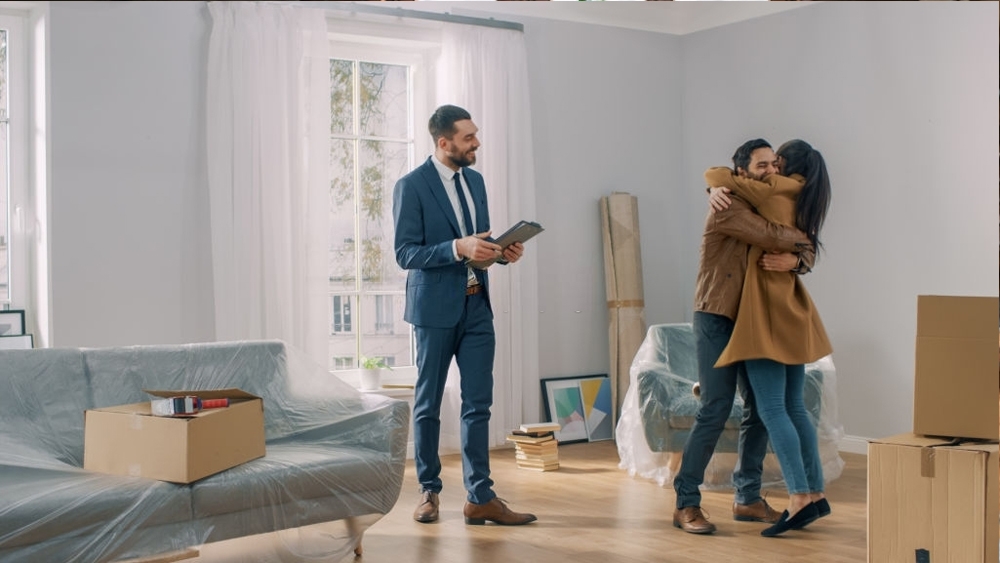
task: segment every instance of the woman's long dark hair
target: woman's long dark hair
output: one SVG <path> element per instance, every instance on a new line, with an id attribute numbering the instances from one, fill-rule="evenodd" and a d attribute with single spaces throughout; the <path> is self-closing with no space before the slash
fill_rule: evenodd
<path id="1" fill-rule="evenodd" d="M 783 162 L 781 174 L 787 176 L 798 174 L 805 178 L 805 184 L 798 198 L 796 217 L 796 227 L 807 235 L 818 253 L 821 247 L 819 236 L 829 208 L 831 196 L 831 186 L 825 162 L 821 154 L 805 141 L 797 139 L 786 142 L 778 149 L 777 154 Z"/>

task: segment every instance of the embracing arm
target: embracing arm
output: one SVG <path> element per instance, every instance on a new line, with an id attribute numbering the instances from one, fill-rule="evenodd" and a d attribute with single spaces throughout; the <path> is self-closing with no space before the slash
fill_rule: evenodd
<path id="1" fill-rule="evenodd" d="M 704 175 L 708 187 L 725 187 L 742 197 L 754 207 L 759 207 L 762 201 L 771 195 L 774 189 L 770 184 L 737 175 L 729 167 L 714 167 L 708 169 Z"/>
<path id="2" fill-rule="evenodd" d="M 732 201 L 728 209 L 717 211 L 711 214 L 712 228 L 726 235 L 769 251 L 789 252 L 798 254 L 811 266 L 814 259 L 814 252 L 808 237 L 797 229 L 773 224 L 757 214 L 748 202 L 739 197 L 731 197 Z"/>

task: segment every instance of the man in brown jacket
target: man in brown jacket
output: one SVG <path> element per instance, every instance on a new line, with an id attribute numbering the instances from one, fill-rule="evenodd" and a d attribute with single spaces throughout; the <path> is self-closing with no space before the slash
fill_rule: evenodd
<path id="1" fill-rule="evenodd" d="M 700 403 L 694 424 L 685 445 L 680 469 L 673 480 L 677 498 L 674 525 L 689 533 L 711 534 L 717 527 L 706 519 L 700 507 L 701 496 L 699 488 L 704 479 L 704 474 L 732 408 L 736 390 L 740 389 L 744 404 L 738 447 L 738 460 L 732 479 L 736 488 L 733 510 L 735 520 L 774 523 L 781 516 L 760 496 L 762 469 L 768 441 L 767 432 L 755 408 L 753 397 L 742 362 L 718 369 L 713 366 L 730 339 L 741 296 L 749 247 L 755 245 L 770 251 L 757 266 L 770 270 L 807 273 L 816 256 L 807 236 L 799 230 L 772 224 L 758 215 L 748 203 L 734 195 L 727 197 L 712 197 L 713 208 L 708 215 L 702 241 L 694 307 L 693 325 L 700 386 Z M 739 174 L 757 179 L 778 172 L 777 158 L 771 146 L 763 139 L 755 139 L 742 144 L 733 155 L 733 166 Z"/>

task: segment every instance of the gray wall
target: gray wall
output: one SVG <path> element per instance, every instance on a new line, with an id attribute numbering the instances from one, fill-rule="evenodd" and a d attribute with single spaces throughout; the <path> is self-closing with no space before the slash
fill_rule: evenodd
<path id="1" fill-rule="evenodd" d="M 992 208 L 996 181 L 998 59 L 995 3 L 926 2 L 918 3 L 823 3 L 695 34 L 676 36 L 525 18 L 534 119 L 539 220 L 548 229 L 532 249 L 540 258 L 541 377 L 608 372 L 607 318 L 598 199 L 614 190 L 639 196 L 647 322 L 689 321 L 698 247 L 705 210 L 700 172 L 708 165 L 725 164 L 735 146 L 750 136 L 764 136 L 777 143 L 797 135 L 812 141 L 826 156 L 834 183 L 835 197 L 825 234 L 827 253 L 807 282 L 833 339 L 840 383 L 840 415 L 848 434 L 874 437 L 910 429 L 916 294 L 925 293 L 998 295 Z M 214 337 L 204 130 L 205 63 L 210 20 L 204 2 L 53 3 L 51 9 L 51 232 L 53 345 L 93 346 L 204 341 Z"/>
<path id="2" fill-rule="evenodd" d="M 210 19 L 204 2 L 53 2 L 50 9 L 50 150 L 51 346 L 96 346 L 204 341 L 214 338 L 204 114 L 206 59 Z"/>
<path id="3" fill-rule="evenodd" d="M 536 19 L 524 20 L 531 88 L 532 115 L 536 125 L 534 138 L 538 220 L 547 230 L 528 250 L 539 252 L 539 291 L 540 373 L 545 377 L 609 372 L 608 316 L 599 199 L 618 190 L 638 195 L 647 319 L 684 319 L 689 293 L 681 289 L 691 275 L 674 267 L 677 256 L 694 255 L 698 251 L 685 239 L 683 226 L 690 203 L 677 188 L 681 163 L 681 64 L 678 36 Z"/>
<path id="4" fill-rule="evenodd" d="M 875 437 L 911 431 L 916 301 L 917 294 L 998 295 L 997 231 L 993 224 L 997 190 L 998 104 L 997 7 L 995 3 L 912 2 L 837 3 L 833 1 L 684 37 L 684 186 L 699 186 L 705 166 L 724 163 L 741 141 L 761 135 L 776 144 L 800 136 L 824 153 L 831 177 L 834 198 L 822 238 L 826 248 L 815 271 L 804 278 L 825 322 L 835 350 L 841 420 L 848 435 Z"/>

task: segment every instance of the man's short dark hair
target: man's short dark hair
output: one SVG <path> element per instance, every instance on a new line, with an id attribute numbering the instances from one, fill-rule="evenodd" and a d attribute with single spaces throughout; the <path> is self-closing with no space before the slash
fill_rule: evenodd
<path id="1" fill-rule="evenodd" d="M 732 158 L 735 171 L 741 168 L 745 171 L 749 171 L 752 153 L 759 148 L 773 148 L 766 140 L 758 138 L 758 139 L 749 140 L 738 147 Z"/>
<path id="2" fill-rule="evenodd" d="M 470 120 L 471 116 L 468 111 L 460 107 L 452 105 L 444 105 L 437 108 L 429 120 L 428 127 L 433 140 L 436 144 L 439 138 L 444 137 L 450 139 L 456 131 L 455 124 L 457 121 Z"/>

